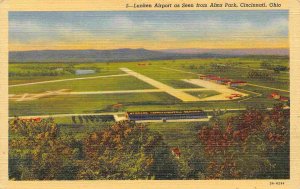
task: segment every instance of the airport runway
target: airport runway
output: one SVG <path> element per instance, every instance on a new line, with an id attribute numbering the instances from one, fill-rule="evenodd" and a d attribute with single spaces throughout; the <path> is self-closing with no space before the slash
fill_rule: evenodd
<path id="1" fill-rule="evenodd" d="M 160 82 L 150 78 L 144 75 L 138 73 L 127 68 L 119 68 L 126 73 L 135 77 L 165 92 L 183 101 L 183 102 L 200 101 L 200 99 L 196 97 L 184 92 L 169 86 Z"/>

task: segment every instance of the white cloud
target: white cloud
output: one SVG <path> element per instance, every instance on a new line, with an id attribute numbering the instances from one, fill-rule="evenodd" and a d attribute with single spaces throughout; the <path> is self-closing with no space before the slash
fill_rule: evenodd
<path id="1" fill-rule="evenodd" d="M 29 20 L 24 21 L 18 20 L 13 20 L 9 22 L 9 30 L 13 32 L 37 32 L 42 30 L 42 28 L 39 24 Z"/>

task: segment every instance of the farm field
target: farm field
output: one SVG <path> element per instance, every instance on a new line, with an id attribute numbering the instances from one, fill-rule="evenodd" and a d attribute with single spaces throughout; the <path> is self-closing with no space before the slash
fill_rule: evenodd
<path id="1" fill-rule="evenodd" d="M 191 59 L 175 60 L 158 60 L 139 62 L 93 63 L 79 63 L 75 64 L 65 63 L 16 63 L 10 64 L 9 91 L 9 95 L 19 95 L 21 99 L 17 100 L 10 99 L 9 110 L 10 116 L 40 115 L 70 113 L 86 113 L 123 111 L 135 111 L 174 110 L 205 109 L 203 110 L 220 109 L 228 109 L 245 108 L 249 106 L 253 106 L 272 107 L 277 101 L 267 97 L 272 93 L 276 92 L 284 96 L 289 97 L 289 76 L 288 72 L 282 72 L 274 73 L 270 70 L 263 70 L 270 75 L 266 78 L 249 77 L 250 72 L 254 70 L 260 70 L 262 62 L 274 62 L 274 64 L 288 67 L 288 58 L 281 58 L 266 56 L 260 57 L 226 58 Z M 217 100 L 201 101 L 202 98 L 213 97 L 220 93 L 211 89 L 207 89 L 201 85 L 197 85 L 184 81 L 199 79 L 199 75 L 214 75 L 229 79 L 246 81 L 248 85 L 244 86 L 232 87 L 234 91 L 247 95 L 237 99 L 225 100 Z M 183 101 L 165 91 L 154 86 L 121 70 L 121 68 L 126 68 L 169 87 L 173 90 L 198 98 L 194 102 Z M 63 95 L 50 95 L 32 100 L 26 100 L 26 94 L 33 95 L 50 91 L 57 91 L 64 89 L 68 89 L 67 93 Z M 78 69 L 91 69 L 96 71 L 96 73 L 83 75 L 76 75 L 74 71 Z M 54 70 L 52 74 L 45 76 L 41 74 L 46 70 Z M 114 108 L 114 104 L 121 104 L 119 108 Z M 37 83 L 49 81 L 49 83 Z M 86 78 L 78 80 L 75 78 Z M 55 80 L 66 80 L 56 82 Z"/>

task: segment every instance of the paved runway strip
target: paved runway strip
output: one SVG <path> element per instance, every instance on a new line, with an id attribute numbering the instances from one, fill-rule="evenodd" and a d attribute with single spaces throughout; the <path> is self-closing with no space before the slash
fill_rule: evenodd
<path id="1" fill-rule="evenodd" d="M 133 71 L 127 68 L 120 68 L 120 69 L 128 74 L 133 76 L 155 87 L 177 98 L 185 102 L 198 101 L 200 101 L 200 99 L 184 92 L 177 89 L 171 87 L 158 81 L 157 81 L 146 76 Z"/>

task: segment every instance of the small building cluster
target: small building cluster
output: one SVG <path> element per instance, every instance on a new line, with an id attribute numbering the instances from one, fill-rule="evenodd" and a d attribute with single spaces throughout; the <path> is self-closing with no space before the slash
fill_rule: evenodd
<path id="1" fill-rule="evenodd" d="M 274 92 L 270 94 L 269 97 L 270 98 L 275 99 L 273 100 L 278 100 L 284 102 L 290 101 L 289 100 L 289 98 L 281 95 L 276 92 Z"/>
<path id="2" fill-rule="evenodd" d="M 231 87 L 240 86 L 244 86 L 248 83 L 247 82 L 243 81 L 237 81 L 237 80 L 235 81 L 231 79 L 222 78 L 218 76 L 212 75 L 201 75 L 199 78 L 203 80 L 211 81 L 219 84 L 226 85 Z"/>

